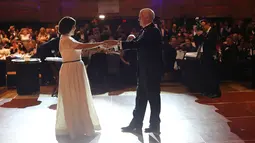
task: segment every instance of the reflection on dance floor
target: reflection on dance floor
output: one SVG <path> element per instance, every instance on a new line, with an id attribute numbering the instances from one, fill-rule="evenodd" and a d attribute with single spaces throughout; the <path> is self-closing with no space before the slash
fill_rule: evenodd
<path id="1" fill-rule="evenodd" d="M 221 143 L 225 142 L 232 143 L 242 143 L 246 142 L 250 143 L 255 142 L 255 92 L 251 90 L 243 91 L 234 90 L 236 86 L 231 86 L 232 89 L 224 90 L 222 98 L 215 99 L 211 99 L 194 94 L 184 94 L 175 90 L 183 87 L 162 85 L 163 93 L 162 91 L 161 135 L 157 136 L 150 134 L 136 135 L 128 133 L 122 133 L 120 127 L 127 125 L 131 119 L 132 111 L 134 104 L 135 95 L 134 88 L 127 90 L 110 91 L 114 96 L 103 96 L 107 94 L 94 96 L 94 101 L 100 120 L 102 127 L 102 131 L 98 132 L 95 137 L 77 139 L 76 141 L 71 141 L 68 137 L 64 136 L 56 137 L 54 132 L 57 98 L 52 97 L 48 94 L 41 94 L 38 96 L 7 96 L 16 92 L 14 91 L 8 91 L 0 94 L 5 96 L 0 101 L 0 142 L 3 143 L 121 143 L 175 143 Z M 148 127 L 149 113 L 149 107 L 145 115 L 144 127 Z M 175 93 L 171 92 L 171 88 Z"/>

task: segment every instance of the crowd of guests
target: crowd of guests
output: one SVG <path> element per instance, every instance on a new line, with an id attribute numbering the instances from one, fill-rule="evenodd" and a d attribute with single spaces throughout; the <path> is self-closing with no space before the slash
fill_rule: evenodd
<path id="1" fill-rule="evenodd" d="M 236 71 L 241 71 L 240 63 L 249 60 L 253 54 L 255 39 L 254 35 L 255 33 L 255 21 L 246 22 L 239 20 L 231 23 L 227 21 L 217 22 L 211 22 L 212 28 L 217 29 L 218 35 L 217 49 L 215 54 L 217 59 L 221 66 L 221 72 L 224 78 L 232 79 L 237 76 L 234 74 L 241 74 Z M 160 28 L 162 32 L 162 36 L 164 40 L 164 52 L 165 72 L 170 72 L 174 70 L 178 70 L 182 67 L 177 66 L 175 61 L 181 60 L 178 54 L 182 53 L 191 52 L 197 52 L 203 41 L 203 33 L 206 32 L 201 30 L 198 24 L 190 25 L 182 24 L 178 25 L 174 22 L 169 30 L 166 26 L 164 22 L 162 22 Z M 185 54 L 183 54 L 183 59 Z"/>
<path id="2" fill-rule="evenodd" d="M 240 20 L 232 22 L 226 21 L 216 22 L 212 22 L 212 26 L 218 30 L 217 57 L 219 61 L 225 67 L 224 71 L 229 75 L 237 66 L 238 62 L 243 61 L 253 54 L 251 49 L 253 49 L 255 42 L 254 38 L 255 30 L 255 21 L 245 22 Z M 179 22 L 172 21 L 172 24 L 167 24 L 163 19 L 154 23 L 160 30 L 162 35 L 163 57 L 165 73 L 168 73 L 182 68 L 176 68 L 176 62 L 181 58 L 177 58 L 179 53 L 196 52 L 203 41 L 202 37 L 203 31 L 195 22 L 187 24 L 185 21 Z M 7 31 L 0 30 L 0 49 L 10 49 L 10 54 L 28 54 L 32 56 L 36 56 L 39 47 L 48 41 L 59 37 L 58 30 L 58 24 L 54 27 L 46 27 L 48 28 L 41 27 L 38 32 L 34 29 L 27 27 L 19 29 L 15 28 L 15 26 L 11 26 Z M 98 42 L 109 39 L 128 40 L 135 38 L 139 35 L 139 28 L 132 28 L 132 26 L 125 27 L 126 23 L 119 24 L 116 29 L 110 24 L 102 24 L 97 20 L 95 19 L 90 22 L 78 27 L 73 38 L 81 42 Z M 98 53 L 89 63 L 96 63 L 97 67 L 97 70 L 101 68 L 107 69 L 106 56 L 103 54 Z M 131 61 L 134 69 L 135 66 L 136 51 L 128 51 L 125 58 Z M 129 70 L 131 72 L 135 72 L 135 70 Z M 130 69 L 125 69 L 125 66 L 121 66 L 126 70 Z M 102 62 L 106 62 L 103 65 Z"/>
<path id="3" fill-rule="evenodd" d="M 15 28 L 15 26 L 9 26 L 11 27 L 7 30 L 0 30 L 0 49 L 10 49 L 11 53 L 9 54 L 14 54 L 16 53 L 21 54 L 28 53 L 32 55 L 36 54 L 37 48 L 38 48 L 44 43 L 52 39 L 56 38 L 60 36 L 57 32 L 58 32 L 58 25 L 54 26 L 56 27 L 42 27 L 38 30 L 27 27 L 26 27 L 19 29 Z M 97 20 L 94 20 L 89 23 L 87 23 L 81 26 L 77 27 L 77 29 L 74 36 L 75 39 L 81 42 L 99 42 L 105 40 L 112 39 L 116 39 L 123 40 L 128 37 L 126 30 L 124 33 L 124 30 L 121 25 L 119 26 L 118 26 L 117 30 L 112 31 L 110 25 L 99 25 Z M 134 28 L 133 32 L 136 36 L 136 31 Z"/>
<path id="4" fill-rule="evenodd" d="M 10 27 L 7 31 L 1 30 L 0 31 L 0 49 L 8 49 L 10 50 L 10 54 L 30 54 L 31 56 L 36 54 L 37 50 L 37 47 L 51 39 L 56 37 L 57 35 L 57 27 L 53 28 L 43 28 L 45 27 L 40 28 L 39 32 L 37 31 L 33 31 L 33 29 L 31 28 L 27 28 L 27 27 L 19 29 L 16 29 L 15 26 L 10 26 Z"/>

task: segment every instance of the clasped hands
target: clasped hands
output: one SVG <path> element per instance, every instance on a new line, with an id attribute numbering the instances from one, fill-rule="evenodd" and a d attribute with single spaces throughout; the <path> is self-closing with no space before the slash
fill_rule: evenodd
<path id="1" fill-rule="evenodd" d="M 108 48 L 111 48 L 115 46 L 119 46 L 120 45 L 120 41 L 116 40 L 106 40 L 102 42 L 104 43 L 103 44 Z"/>
<path id="2" fill-rule="evenodd" d="M 98 50 L 101 52 L 103 52 L 107 54 L 114 54 L 119 53 L 117 52 L 113 49 L 117 46 L 119 46 L 120 42 L 121 41 L 115 40 L 106 40 L 102 42 L 101 41 L 101 46 Z"/>

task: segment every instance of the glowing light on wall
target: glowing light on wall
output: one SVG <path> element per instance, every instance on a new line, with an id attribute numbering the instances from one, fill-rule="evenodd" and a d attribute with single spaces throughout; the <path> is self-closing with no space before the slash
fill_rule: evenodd
<path id="1" fill-rule="evenodd" d="M 105 19 L 105 15 L 99 15 L 99 19 L 104 20 Z"/>

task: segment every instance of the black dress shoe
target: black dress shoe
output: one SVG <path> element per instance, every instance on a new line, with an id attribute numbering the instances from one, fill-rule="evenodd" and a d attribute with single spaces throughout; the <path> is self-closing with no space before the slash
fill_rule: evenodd
<path id="1" fill-rule="evenodd" d="M 131 126 L 126 126 L 128 127 L 123 127 L 121 128 L 122 132 L 126 132 L 135 133 L 142 133 L 142 128 L 141 127 Z"/>
<path id="2" fill-rule="evenodd" d="M 160 132 L 160 127 L 150 127 L 145 129 L 145 133 L 153 133 L 157 135 L 158 135 L 162 132 Z"/>

